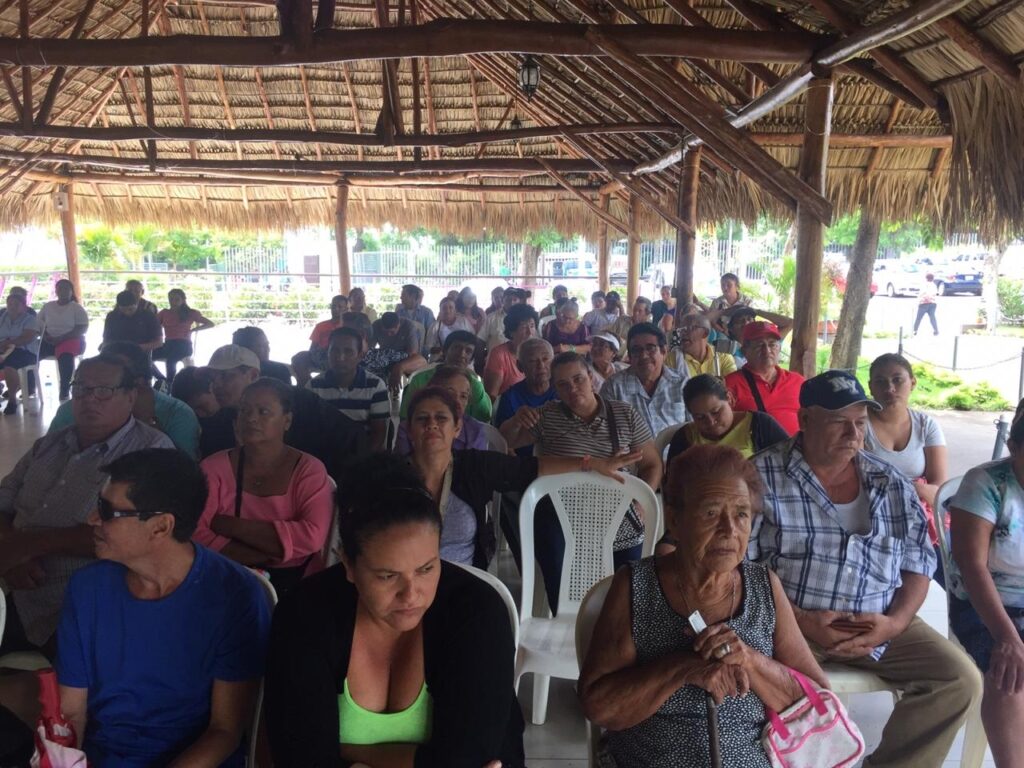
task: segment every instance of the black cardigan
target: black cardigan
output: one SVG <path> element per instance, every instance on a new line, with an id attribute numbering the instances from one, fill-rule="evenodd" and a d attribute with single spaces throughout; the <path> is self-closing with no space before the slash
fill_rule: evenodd
<path id="1" fill-rule="evenodd" d="M 524 766 L 523 732 L 524 724 L 514 690 L 514 656 L 513 635 L 505 604 L 489 585 L 455 565 L 443 563 L 436 598 L 422 620 L 426 685 L 433 700 L 433 727 L 430 741 L 416 749 L 415 768 L 480 768 L 496 758 L 507 768 Z M 350 764 L 340 758 L 337 696 L 342 692 L 349 662 L 357 601 L 356 588 L 347 580 L 344 568 L 339 564 L 301 582 L 281 602 L 274 612 L 266 677 L 266 721 L 275 768 L 341 768 Z"/>
<path id="2" fill-rule="evenodd" d="M 751 425 L 751 435 L 755 453 L 779 442 L 787 441 L 790 437 L 773 416 L 765 412 L 751 411 L 752 420 Z M 670 443 L 666 463 L 666 471 L 669 464 L 674 457 L 692 446 L 687 435 L 686 424 L 683 428 L 678 430 Z"/>
<path id="3" fill-rule="evenodd" d="M 524 457 L 497 452 L 468 449 L 453 451 L 452 493 L 472 508 L 477 521 L 477 534 L 473 565 L 485 569 L 494 553 L 495 545 L 493 527 L 486 522 L 486 506 L 492 499 L 494 493 L 523 492 L 538 476 L 538 461 L 534 456 Z"/>

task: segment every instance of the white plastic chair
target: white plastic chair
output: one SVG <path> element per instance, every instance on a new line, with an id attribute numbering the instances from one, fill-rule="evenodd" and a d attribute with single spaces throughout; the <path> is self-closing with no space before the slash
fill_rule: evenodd
<path id="1" fill-rule="evenodd" d="M 575 628 L 575 640 L 577 656 L 581 662 L 586 658 L 593 635 L 594 630 L 612 583 L 613 577 L 606 577 L 594 585 L 587 593 L 580 605 Z M 600 729 L 592 725 L 589 720 L 585 720 L 588 748 L 589 766 L 597 766 L 597 753 L 600 736 Z"/>
<path id="2" fill-rule="evenodd" d="M 537 328 L 538 336 L 544 339 L 544 330 L 548 324 L 549 324 L 557 319 L 554 315 L 551 315 L 540 318 Z"/>
<path id="3" fill-rule="evenodd" d="M 22 671 L 36 671 L 42 669 L 50 668 L 52 664 L 43 654 L 32 651 L 20 651 L 6 654 L 0 657 L 0 669 L 6 669 Z M 3 636 L 6 626 L 7 604 L 7 596 L 0 590 L 0 640 Z"/>
<path id="4" fill-rule="evenodd" d="M 514 646 L 517 652 L 519 644 L 519 622 L 517 609 L 514 599 L 506 585 L 495 576 L 488 572 L 470 565 L 453 562 L 449 563 L 467 571 L 488 584 L 498 593 L 506 607 L 513 633 Z"/>
<path id="5" fill-rule="evenodd" d="M 950 593 L 950 575 L 953 565 L 946 525 L 947 505 L 959 488 L 963 475 L 948 480 L 940 488 L 936 496 L 936 502 L 933 509 L 935 525 L 939 535 L 939 548 L 943 567 L 944 585 L 947 596 L 947 607 Z M 987 740 L 981 718 L 980 704 L 970 711 L 965 722 L 965 732 L 961 758 L 961 768 L 980 768 L 984 760 L 987 744 Z M 963 650 L 961 644 L 950 627 L 947 634 L 950 641 Z"/>
<path id="6" fill-rule="evenodd" d="M 527 489 L 522 498 L 519 515 L 522 552 L 522 581 L 520 617 L 520 642 L 516 666 L 516 685 L 524 673 L 534 674 L 532 723 L 542 725 L 545 721 L 550 676 L 577 680 L 579 665 L 574 644 L 575 621 L 581 601 L 592 585 L 613 573 L 613 544 L 616 533 L 632 501 L 638 502 L 645 512 L 644 557 L 652 552 L 657 538 L 661 511 L 655 492 L 639 478 L 626 475 L 624 484 L 596 473 L 573 472 L 539 477 Z M 536 576 L 534 538 L 534 512 L 539 501 L 546 496 L 551 499 L 565 538 L 565 551 L 559 588 L 558 615 L 552 618 L 534 616 L 534 593 Z"/>
<path id="7" fill-rule="evenodd" d="M 264 693 L 264 682 L 261 678 L 249 734 L 248 755 L 246 765 L 250 768 L 255 768 L 260 731 Z M 273 613 L 278 601 L 278 597 L 276 591 L 267 577 L 255 570 L 249 569 L 254 576 L 258 578 Z"/>
<path id="8" fill-rule="evenodd" d="M 683 424 L 677 424 L 665 428 L 659 431 L 655 438 L 655 447 L 659 456 L 664 460 L 667 449 L 677 432 L 685 425 Z"/>
<path id="9" fill-rule="evenodd" d="M 43 383 L 40 378 L 39 373 L 39 362 L 37 357 L 37 362 L 18 369 L 17 370 L 21 385 L 22 403 L 26 413 L 34 416 L 40 412 L 42 405 L 42 389 Z M 29 395 L 28 384 L 29 380 L 28 375 L 30 372 L 35 382 L 35 390 L 33 394 Z"/>

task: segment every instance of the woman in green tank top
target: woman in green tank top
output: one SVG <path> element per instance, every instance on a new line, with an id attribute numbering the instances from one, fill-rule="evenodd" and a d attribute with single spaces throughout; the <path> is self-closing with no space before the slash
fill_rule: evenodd
<path id="1" fill-rule="evenodd" d="M 437 506 L 410 465 L 398 458 L 380 455 L 360 463 L 343 486 L 349 498 L 340 498 L 339 527 L 343 544 L 342 564 L 301 582 L 277 607 L 266 680 L 268 732 L 276 768 L 323 766 L 474 768 L 515 768 L 524 764 L 522 741 L 523 723 L 513 688 L 514 646 L 504 602 L 490 586 L 466 571 L 439 560 L 441 518 Z"/>

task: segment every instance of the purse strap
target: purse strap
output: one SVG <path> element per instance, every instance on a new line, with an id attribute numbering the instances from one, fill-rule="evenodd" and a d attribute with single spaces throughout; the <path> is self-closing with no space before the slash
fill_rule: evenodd
<path id="1" fill-rule="evenodd" d="M 819 715 L 827 714 L 827 706 L 815 686 L 801 673 L 789 667 L 788 671 L 800 686 L 808 700 Z M 776 711 L 766 707 L 765 709 L 769 722 L 782 739 L 788 739 L 790 735 L 789 729 Z"/>
<path id="2" fill-rule="evenodd" d="M 741 371 L 749 386 L 758 411 L 767 412 L 762 398 L 757 386 L 756 380 L 752 373 L 744 366 Z"/>

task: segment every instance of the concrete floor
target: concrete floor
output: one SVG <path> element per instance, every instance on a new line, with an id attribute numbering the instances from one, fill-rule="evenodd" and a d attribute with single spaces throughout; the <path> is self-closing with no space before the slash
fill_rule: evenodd
<path id="1" fill-rule="evenodd" d="M 572 682 L 552 679 L 547 722 L 542 726 L 527 725 L 525 740 L 528 763 L 531 768 L 585 768 L 587 761 L 584 722 Z M 990 459 L 995 437 L 994 421 L 999 414 L 940 412 L 934 414 L 943 428 L 949 445 L 951 477 L 962 474 L 969 468 Z M 44 387 L 45 396 L 42 411 L 39 415 L 25 414 L 21 409 L 16 416 L 0 416 L 0 477 L 6 474 L 42 433 L 56 408 L 55 388 L 52 384 Z M 861 728 L 868 743 L 869 752 L 878 742 L 883 727 L 891 712 L 892 702 L 888 694 L 853 695 L 850 699 L 851 715 Z M 919 615 L 944 635 L 947 630 L 947 613 L 944 592 L 934 584 Z M 508 554 L 503 552 L 500 573 L 515 595 L 518 591 L 518 576 Z M 532 699 L 532 680 L 526 675 L 521 686 L 520 697 L 527 722 Z M 960 765 L 961 733 L 942 768 L 953 768 Z M 984 768 L 995 768 L 988 754 Z M 43 378 L 55 374 L 44 367 Z"/>

